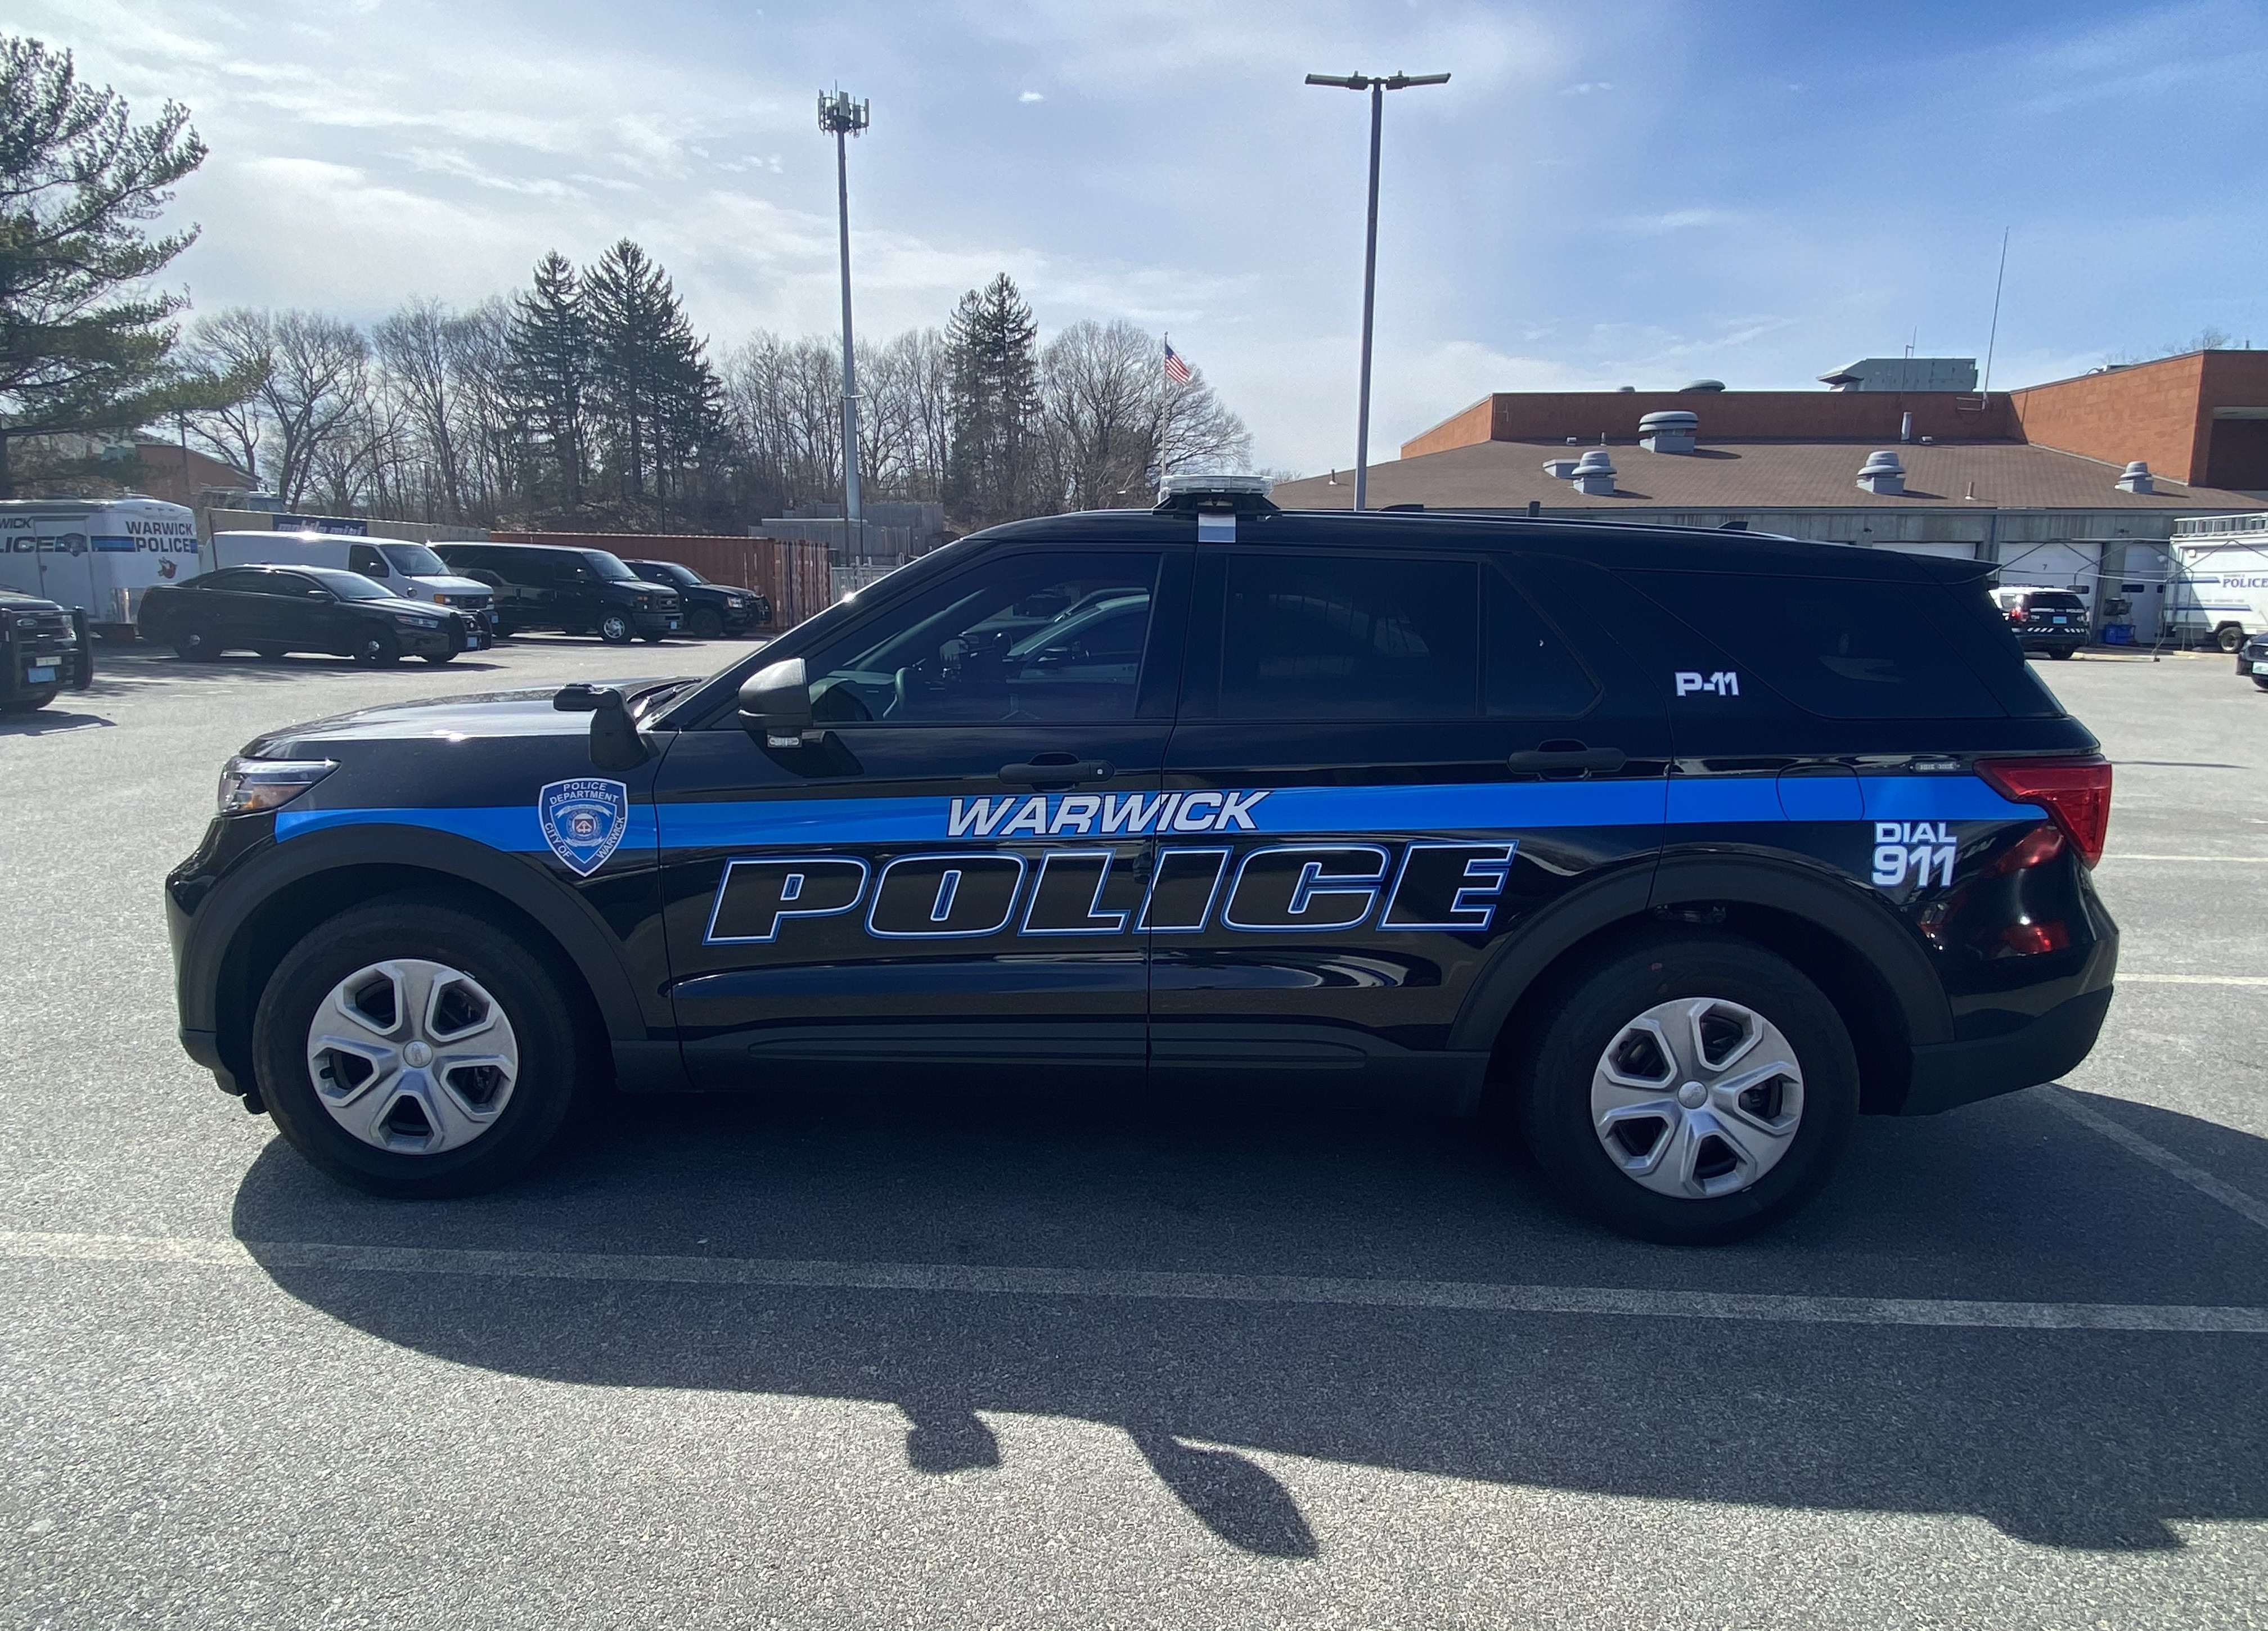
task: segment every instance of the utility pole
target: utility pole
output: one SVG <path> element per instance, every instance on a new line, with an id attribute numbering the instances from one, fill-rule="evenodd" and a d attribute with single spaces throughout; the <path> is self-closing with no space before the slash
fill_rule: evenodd
<path id="1" fill-rule="evenodd" d="M 1366 507 L 1367 449 L 1370 412 L 1375 274 L 1383 94 L 1386 91 L 1448 83 L 1450 73 L 1410 76 L 1398 72 L 1389 77 L 1306 75 L 1306 84 L 1370 92 L 1371 111 L 1366 228 L 1359 393 L 1358 439 L 1353 508 L 1359 512 Z"/>
<path id="2" fill-rule="evenodd" d="M 858 444 L 847 196 L 847 138 L 869 128 L 868 105 L 839 90 L 819 96 L 819 128 L 836 137 L 838 163 L 838 203 L 843 334 L 844 555 L 847 562 L 852 556 L 852 528 L 858 528 L 858 558 L 864 559 L 864 536 L 858 469 Z"/>

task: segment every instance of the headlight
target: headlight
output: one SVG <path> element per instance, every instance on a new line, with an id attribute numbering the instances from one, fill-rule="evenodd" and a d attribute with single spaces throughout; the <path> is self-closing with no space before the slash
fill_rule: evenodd
<path id="1" fill-rule="evenodd" d="M 394 613 L 390 614 L 396 623 L 407 627 L 427 629 L 433 629 L 440 627 L 440 621 L 437 618 L 424 615 L 404 613 Z"/>
<path id="2" fill-rule="evenodd" d="M 253 759 L 239 755 L 228 760 L 220 776 L 217 792 L 218 813 L 225 815 L 271 811 L 291 801 L 336 768 L 335 760 L 292 760 Z"/>

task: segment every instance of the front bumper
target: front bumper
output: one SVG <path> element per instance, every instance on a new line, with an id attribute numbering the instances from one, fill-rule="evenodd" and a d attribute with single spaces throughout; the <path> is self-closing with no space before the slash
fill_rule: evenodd
<path id="1" fill-rule="evenodd" d="M 662 611 L 633 611 L 628 614 L 634 629 L 640 636 L 654 636 L 676 632 L 682 625 L 682 615 L 676 610 Z"/>

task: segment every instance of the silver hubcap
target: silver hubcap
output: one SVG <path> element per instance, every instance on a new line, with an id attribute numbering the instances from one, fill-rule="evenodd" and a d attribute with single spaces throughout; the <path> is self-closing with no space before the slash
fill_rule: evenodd
<path id="1" fill-rule="evenodd" d="M 463 1146 L 492 1127 L 513 1093 L 519 1063 L 516 1036 L 500 1004 L 471 976 L 437 962 L 403 958 L 366 966 L 338 982 L 318 1007 L 309 1028 L 306 1048 L 310 1077 L 327 1112 L 346 1130 L 369 1145 L 398 1153 L 431 1154 Z"/>
<path id="2" fill-rule="evenodd" d="M 1594 1075 L 1590 1104 L 1594 1130 L 1606 1154 L 1626 1176 L 1650 1190 L 1683 1200 L 1733 1194 L 1754 1185 L 1784 1157 L 1798 1131 L 1803 1104 L 1802 1076 L 1794 1051 L 1776 1026 L 1756 1011 L 1727 999 L 1683 998 L 1653 1006 L 1624 1025 L 1601 1055 Z"/>

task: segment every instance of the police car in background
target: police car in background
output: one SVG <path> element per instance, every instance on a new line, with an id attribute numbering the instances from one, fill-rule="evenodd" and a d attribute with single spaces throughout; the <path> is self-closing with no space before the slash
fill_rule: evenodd
<path id="1" fill-rule="evenodd" d="M 1257 482 L 1217 478 L 1168 488 L 1157 509 L 1012 523 L 939 549 L 710 679 L 395 705 L 269 733 L 229 763 L 205 841 L 166 882 L 184 1047 L 327 1172 L 369 1191 L 416 1197 L 488 1189 L 527 1167 L 593 1090 L 725 1090 L 916 1072 L 925 1081 L 1367 1080 L 1507 1112 L 1559 1190 L 1611 1226 L 1665 1241 L 1723 1240 L 1786 1215 L 1824 1183 L 1859 1113 L 1923 1114 L 2057 1077 L 2090 1049 L 2110 1000 L 2117 934 L 2089 878 L 2105 835 L 2111 775 L 2093 737 L 2036 681 L 1974 567 L 1756 535 L 1443 514 L 1281 512 Z"/>

